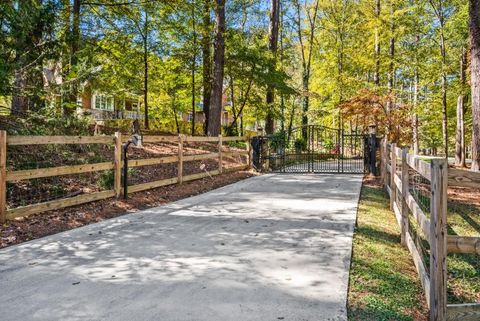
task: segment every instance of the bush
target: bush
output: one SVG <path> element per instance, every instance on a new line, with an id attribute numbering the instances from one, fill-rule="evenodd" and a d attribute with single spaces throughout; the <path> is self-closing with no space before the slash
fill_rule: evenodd
<path id="1" fill-rule="evenodd" d="M 108 171 L 106 171 L 102 172 L 98 180 L 98 183 L 101 188 L 108 190 L 112 189 L 114 187 L 115 177 L 113 169 Z"/>
<path id="2" fill-rule="evenodd" d="M 281 131 L 279 132 L 277 132 L 271 135 L 271 143 L 270 145 L 271 149 L 277 152 L 279 152 L 285 148 L 285 144 L 286 136 L 285 132 Z"/>
<path id="3" fill-rule="evenodd" d="M 2 127 L 4 127 L 10 135 L 90 135 L 89 128 L 89 119 L 84 117 L 79 117 L 75 114 L 68 116 L 64 116 L 60 115 L 50 108 L 46 108 L 38 112 L 30 113 L 22 117 L 9 116 L 8 119 L 3 119 L 5 122 Z"/>
<path id="4" fill-rule="evenodd" d="M 242 149 L 246 149 L 246 142 L 242 141 L 228 141 L 230 142 L 226 142 L 225 144 L 230 147 Z"/>
<path id="5" fill-rule="evenodd" d="M 307 148 L 307 141 L 303 138 L 297 138 L 294 143 L 295 150 L 298 152 L 305 151 Z"/>

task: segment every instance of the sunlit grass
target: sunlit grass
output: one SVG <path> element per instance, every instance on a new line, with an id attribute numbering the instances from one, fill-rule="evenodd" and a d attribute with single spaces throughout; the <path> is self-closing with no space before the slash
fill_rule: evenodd
<path id="1" fill-rule="evenodd" d="M 356 231 L 354 239 L 353 253 L 348 300 L 349 320 L 426 320 L 426 307 L 424 295 L 409 252 L 400 245 L 400 236 L 398 226 L 393 214 L 389 209 L 386 194 L 379 188 L 364 186 L 362 190 L 361 200 L 359 206 Z"/>
<path id="2" fill-rule="evenodd" d="M 480 302 L 480 255 L 472 254 L 450 254 L 447 258 L 448 284 L 448 299 L 449 303 L 465 303 Z M 463 202 L 449 202 L 448 207 L 448 234 L 464 236 L 480 236 L 480 208 Z"/>

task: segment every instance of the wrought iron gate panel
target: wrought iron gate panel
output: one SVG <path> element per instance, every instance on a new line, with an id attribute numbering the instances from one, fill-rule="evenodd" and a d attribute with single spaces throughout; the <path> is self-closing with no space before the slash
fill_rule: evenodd
<path id="1" fill-rule="evenodd" d="M 309 125 L 292 130 L 290 134 L 261 137 L 256 137 L 253 142 L 254 152 L 254 166 L 259 170 L 264 171 L 290 173 L 364 173 L 367 169 L 365 163 L 367 153 L 366 146 L 366 136 L 362 134 L 345 134 L 342 130 L 315 125 Z"/>

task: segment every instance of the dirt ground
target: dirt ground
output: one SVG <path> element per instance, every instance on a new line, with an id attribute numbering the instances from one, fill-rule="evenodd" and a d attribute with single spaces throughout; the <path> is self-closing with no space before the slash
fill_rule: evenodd
<path id="1" fill-rule="evenodd" d="M 146 191 L 129 194 L 128 200 L 107 199 L 73 207 L 43 213 L 7 222 L 7 223 L 0 227 L 0 248 L 2 248 L 34 239 L 72 229 L 111 218 L 138 211 L 144 209 L 161 205 L 170 202 L 202 193 L 257 175 L 256 173 L 248 171 L 242 171 L 238 172 L 228 173 L 212 177 L 208 177 L 194 181 L 162 187 Z"/>
<path id="2" fill-rule="evenodd" d="M 11 182 L 7 184 L 7 207 L 12 208 L 45 202 L 113 188 L 113 171 L 99 171 L 90 173 L 68 175 Z M 61 166 L 86 164 L 113 161 L 113 146 L 96 146 L 86 145 L 84 146 L 21 146 L 11 150 L 8 159 L 8 171 L 31 169 L 37 169 Z M 172 178 L 178 176 L 176 163 L 166 163 L 137 167 L 130 169 L 128 177 L 128 184 L 133 185 L 145 183 L 157 180 Z M 147 143 L 141 148 L 129 148 L 129 160 L 157 158 L 178 155 L 178 143 Z M 218 159 L 207 159 L 206 160 L 186 161 L 183 165 L 183 175 L 189 175 L 203 172 L 201 165 L 208 171 L 218 169 Z M 184 156 L 206 154 L 218 151 L 218 143 L 190 142 L 184 145 Z M 247 157 L 243 155 L 223 155 L 223 167 L 228 168 L 247 163 Z M 223 152 L 241 151 L 242 149 L 223 144 Z"/>

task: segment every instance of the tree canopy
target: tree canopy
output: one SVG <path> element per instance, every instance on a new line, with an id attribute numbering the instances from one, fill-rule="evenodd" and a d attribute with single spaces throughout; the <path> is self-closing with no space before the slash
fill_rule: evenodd
<path id="1" fill-rule="evenodd" d="M 338 0 L 130 0 L 7 0 L 0 3 L 0 105 L 14 115 L 54 108 L 60 117 L 69 117 L 78 105 L 78 96 L 88 87 L 120 96 L 141 95 L 146 127 L 150 118 L 167 122 L 177 120 L 181 113 L 204 112 L 206 117 L 205 133 L 219 134 L 221 125 L 216 116 L 226 110 L 233 115 L 222 129 L 231 134 L 263 128 L 269 133 L 309 124 L 320 124 L 363 133 L 372 122 L 379 126 L 379 131 L 419 152 L 458 154 L 471 147 L 478 159 L 475 130 L 479 125 L 474 113 L 477 96 L 470 91 L 477 82 L 472 78 L 471 67 L 479 58 L 474 52 L 474 35 L 479 35 L 477 18 L 478 0 Z"/>

